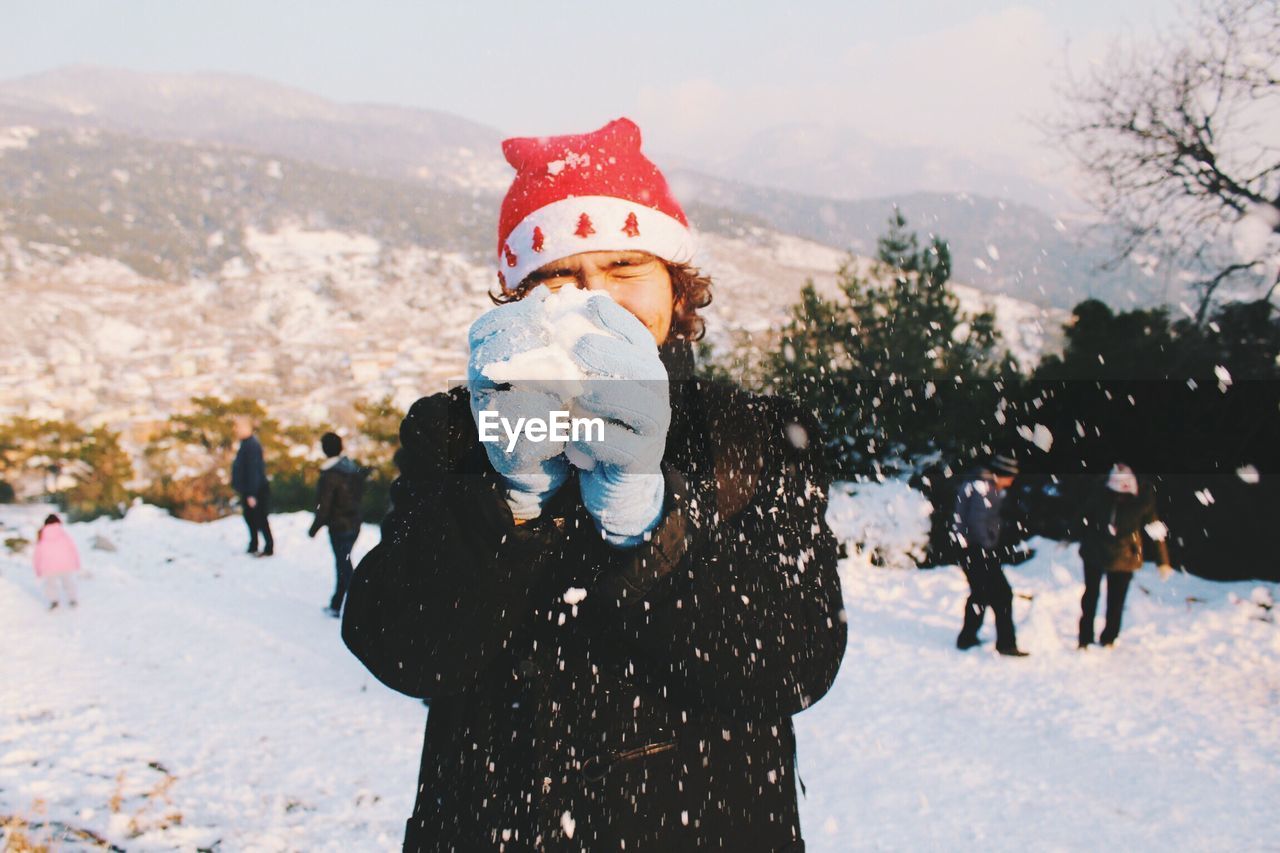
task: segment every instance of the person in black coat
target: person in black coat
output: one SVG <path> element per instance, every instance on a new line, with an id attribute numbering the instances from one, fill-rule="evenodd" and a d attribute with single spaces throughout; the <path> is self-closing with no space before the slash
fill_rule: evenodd
<path id="1" fill-rule="evenodd" d="M 1161 579 L 1166 581 L 1172 572 L 1166 540 L 1167 533 L 1157 515 L 1154 492 L 1148 487 L 1143 489 L 1134 471 L 1125 464 L 1116 464 L 1088 501 L 1084 514 L 1080 550 L 1085 581 L 1078 645 L 1082 650 L 1094 642 L 1094 623 L 1104 575 L 1107 582 L 1106 623 L 1098 639 L 1103 646 L 1112 646 L 1119 636 L 1127 592 L 1133 575 L 1144 564 L 1144 541 L 1154 550 Z"/>
<path id="2" fill-rule="evenodd" d="M 270 488 L 261 444 L 254 434 L 253 421 L 247 417 L 237 417 L 234 422 L 234 434 L 241 441 L 231 469 L 231 486 L 239 495 L 243 513 L 250 535 L 247 553 L 264 557 L 272 556 L 274 552 L 274 543 L 268 519 L 270 496 Z M 265 546 L 260 554 L 257 549 L 260 532 Z"/>
<path id="3" fill-rule="evenodd" d="M 559 279 L 588 289 L 607 288 L 651 330 L 666 377 L 670 422 L 658 451 L 656 479 L 626 481 L 656 485 L 659 511 L 634 535 L 627 519 L 645 518 L 645 500 L 598 504 L 602 461 L 580 469 L 548 456 L 543 484 L 518 480 L 478 437 L 473 395 L 482 383 L 425 398 L 412 405 L 401 427 L 400 470 L 379 543 L 358 565 L 344 614 L 343 640 L 377 678 L 398 691 L 430 700 L 417 799 L 404 841 L 405 850 L 803 851 L 796 797 L 796 749 L 791 717 L 821 699 L 835 678 L 847 641 L 834 538 L 824 519 L 829 481 L 822 465 L 818 429 L 811 414 L 782 399 L 749 394 L 727 383 L 694 380 L 691 342 L 710 283 L 671 259 L 597 252 L 559 257 L 553 233 L 545 233 L 544 257 L 553 264 L 517 278 L 516 300 Z M 610 139 L 568 145 L 562 137 L 545 141 L 557 152 L 587 150 L 607 163 L 639 154 L 635 152 L 613 151 Z M 530 169 L 546 165 L 514 154 L 509 140 L 508 157 Z M 667 306 L 648 299 L 665 280 Z M 639 215 L 639 234 L 662 232 Z"/>
<path id="4" fill-rule="evenodd" d="M 361 503 L 364 491 L 365 472 L 342 453 L 342 438 L 334 433 L 330 432 L 321 437 L 321 446 L 328 460 L 322 464 L 317 486 L 317 509 L 307 536 L 314 538 L 321 529 L 327 526 L 335 561 L 335 589 L 326 611 L 335 618 L 339 616 L 352 576 L 351 552 L 358 538 L 362 522 Z"/>
<path id="5" fill-rule="evenodd" d="M 967 650 L 980 644 L 979 634 L 988 606 L 993 611 L 996 629 L 996 651 L 1005 656 L 1023 657 L 1028 654 L 1018 649 L 1012 613 L 1013 592 L 1002 569 L 1002 560 L 1005 553 L 1001 540 L 1003 500 L 1018 471 L 1017 461 L 1011 456 L 997 453 L 985 465 L 977 468 L 968 475 L 957 491 L 953 522 L 953 535 L 961 549 L 960 564 L 971 589 L 965 607 L 964 622 L 956 643 L 958 649 Z"/>

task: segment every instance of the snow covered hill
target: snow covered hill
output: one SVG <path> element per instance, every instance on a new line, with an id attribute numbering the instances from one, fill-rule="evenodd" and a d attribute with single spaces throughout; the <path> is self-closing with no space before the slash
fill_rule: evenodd
<path id="1" fill-rule="evenodd" d="M 162 73 L 80 65 L 0 82 L 0 117 L 51 127 L 95 128 L 157 139 L 228 144 L 279 157 L 299 159 L 334 168 L 452 188 L 502 190 L 509 182 L 508 169 L 500 154 L 501 132 L 456 115 L 434 110 L 380 105 L 339 103 L 293 87 L 243 75 L 223 73 Z"/>
<path id="2" fill-rule="evenodd" d="M 757 217 L 771 228 L 864 255 L 872 255 L 890 217 L 900 211 L 913 231 L 945 238 L 951 248 L 956 277 L 989 292 L 1066 309 L 1091 296 L 1121 307 L 1176 302 L 1185 295 L 1186 280 L 1170 281 L 1176 271 L 1124 261 L 1113 264 L 1117 234 L 1103 222 L 1063 212 L 1060 216 L 999 197 L 994 191 L 900 193 L 855 199 L 831 197 L 837 190 L 815 195 L 756 186 L 678 169 L 671 177 L 678 196 Z M 801 157 L 792 157 L 805 168 L 813 168 Z M 740 174 L 759 177 L 750 170 Z"/>
<path id="3" fill-rule="evenodd" d="M 35 817 L 43 800 L 48 818 L 94 829 L 128 850 L 217 848 L 223 850 L 392 849 L 412 803 L 425 707 L 382 688 L 342 646 L 336 621 L 320 612 L 331 591 L 331 556 L 323 536 L 309 541 L 303 517 L 274 518 L 280 557 L 264 562 L 244 555 L 244 525 L 238 518 L 204 526 L 176 521 L 153 507 L 135 507 L 124 521 L 69 526 L 89 571 L 80 583 L 81 604 L 76 610 L 45 612 L 26 561 L 7 559 L 0 582 L 0 619 L 6 625 L 0 713 L 0 812 Z M 31 538 L 39 512 L 3 516 Z M 356 547 L 357 558 L 376 542 L 377 531 L 370 527 Z M 98 535 L 115 544 L 114 554 L 91 548 Z"/>
<path id="4" fill-rule="evenodd" d="M 136 440 L 198 395 L 257 397 L 286 422 L 333 425 L 351 420 L 351 403 L 391 396 L 401 408 L 460 374 L 465 327 L 486 307 L 495 279 L 490 256 L 500 193 L 511 173 L 499 159 L 496 133 L 432 112 L 346 106 L 261 81 L 215 75 L 160 75 L 70 69 L 0 86 L 0 278 L 9 308 L 0 318 L 0 417 L 29 416 L 107 426 Z M 835 239 L 793 236 L 815 215 L 814 198 L 780 200 L 739 187 L 729 194 L 701 190 L 689 185 L 690 212 L 703 240 L 699 262 L 718 284 L 708 327 L 713 342 L 725 343 L 731 330 L 778 329 L 806 279 L 831 284 L 854 230 Z M 1006 343 L 1025 367 L 1055 347 L 1067 312 L 1005 295 L 958 284 L 966 310 L 995 306 Z M 349 135 L 374 134 L 399 154 L 353 144 Z M 1000 251 L 1008 266 L 1013 249 L 1001 238 L 981 252 L 993 265 Z M 864 214 L 834 207 L 819 219 L 865 223 Z M 418 177 L 419 154 L 431 160 L 447 181 Z M 383 170 L 343 157 L 370 150 Z M 997 231 L 1021 234 L 1006 217 Z M 333 149 L 313 151 L 298 140 Z"/>
<path id="5" fill-rule="evenodd" d="M 869 566 L 870 548 L 903 549 L 921 534 L 920 500 L 898 483 L 839 489 L 829 517 L 851 548 L 841 567 L 850 631 L 849 652 L 831 694 L 797 718 L 804 831 L 813 851 L 995 849 L 1263 849 L 1274 845 L 1274 792 L 1280 789 L 1280 632 L 1272 619 L 1275 585 L 1216 584 L 1180 575 L 1161 585 L 1146 571 L 1135 582 L 1121 642 L 1112 650 L 1074 650 L 1080 586 L 1075 549 L 1037 540 L 1037 558 L 1009 573 L 1022 598 L 1015 609 L 1028 660 L 1001 659 L 985 648 L 962 654 L 952 648 L 966 588 L 958 570 L 882 570 Z M 332 583 L 327 543 L 305 538 L 308 515 L 276 516 L 278 556 L 258 561 L 243 555 L 244 527 L 237 517 L 198 526 L 137 505 L 124 520 L 69 525 L 87 563 L 78 609 L 46 611 L 25 555 L 0 556 L 0 682 L 0 814 L 87 829 L 128 850 L 396 850 L 412 800 L 426 708 L 379 685 L 342 647 L 336 623 L 321 612 Z M 43 507 L 0 507 L 3 538 L 32 537 Z M 378 538 L 369 526 L 355 551 L 362 556 Z M 35 826 L 27 835 L 47 839 L 49 830 Z"/>
<path id="6" fill-rule="evenodd" d="M 0 151 L 0 182 L 9 181 L 15 192 L 0 204 L 0 271 L 9 309 L 0 318 L 0 416 L 20 415 L 88 421 L 128 433 L 169 417 L 198 395 L 257 397 L 286 422 L 332 424 L 349 420 L 351 403 L 390 396 L 403 408 L 462 374 L 466 327 L 490 304 L 486 293 L 496 285 L 488 248 L 496 200 L 480 203 L 468 195 L 351 174 L 224 148 L 141 140 L 100 131 L 31 131 Z M 735 329 L 777 329 L 807 278 L 830 285 L 845 253 L 711 208 L 698 209 L 702 248 L 699 261 L 718 283 L 708 326 L 713 342 Z M 967 310 L 994 305 L 1006 342 L 1025 366 L 1055 347 L 1066 312 L 957 285 Z"/>
<path id="7" fill-rule="evenodd" d="M 895 203 L 902 206 L 913 226 L 949 239 L 961 274 L 985 291 L 1068 309 L 1088 294 L 1118 305 L 1172 301 L 1183 291 L 1131 263 L 1102 267 L 1112 256 L 1114 235 L 1102 228 L 1080 228 L 1068 211 L 1074 204 L 996 169 L 983 168 L 953 153 L 898 146 L 883 149 L 848 131 L 811 124 L 770 128 L 742 139 L 726 139 L 713 160 L 698 162 L 676 152 L 649 151 L 667 170 L 685 204 L 699 202 L 765 221 L 777 230 L 868 255 Z M 12 128 L 124 134 L 146 141 L 236 147 L 262 157 L 302 162 L 338 172 L 388 178 L 403 185 L 471 194 L 492 204 L 509 183 L 511 173 L 500 152 L 501 131 L 446 112 L 384 105 L 346 104 L 266 80 L 233 74 L 145 72 L 81 65 L 0 82 L 0 149 Z M 1001 258 L 988 257 L 987 246 L 999 245 Z"/>

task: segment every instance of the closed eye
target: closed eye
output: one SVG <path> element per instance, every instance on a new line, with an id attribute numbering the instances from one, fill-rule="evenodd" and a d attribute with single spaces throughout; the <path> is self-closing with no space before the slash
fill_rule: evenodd
<path id="1" fill-rule="evenodd" d="M 651 260 L 640 260 L 622 259 L 611 263 L 610 268 L 611 272 L 617 272 L 626 275 L 639 275 L 648 274 L 653 266 L 658 262 Z"/>

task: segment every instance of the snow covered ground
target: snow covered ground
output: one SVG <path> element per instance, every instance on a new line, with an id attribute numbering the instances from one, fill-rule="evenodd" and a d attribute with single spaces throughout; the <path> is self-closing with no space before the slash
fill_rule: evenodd
<path id="1" fill-rule="evenodd" d="M 812 851 L 997 849 L 1280 849 L 1274 818 L 1280 782 L 1280 632 L 1264 606 L 1277 597 L 1273 584 L 1215 584 L 1180 575 L 1163 585 L 1147 570 L 1133 584 L 1122 640 L 1111 650 L 1073 648 L 1080 587 L 1075 549 L 1040 540 L 1035 559 L 1009 572 L 1020 597 L 1015 610 L 1028 659 L 1001 659 L 986 647 L 962 654 L 952 648 L 966 590 L 960 571 L 873 568 L 859 547 L 841 564 L 851 631 L 848 655 L 832 693 L 797 719 L 804 830 Z M 336 623 L 321 612 L 332 580 L 327 541 L 304 537 L 310 515 L 273 516 L 280 554 L 265 562 L 242 555 L 245 527 L 236 517 L 203 526 L 180 522 L 150 507 L 135 507 L 126 519 L 69 526 L 88 565 L 77 610 L 46 611 L 25 555 L 0 555 L 0 814 L 84 827 L 132 850 L 396 850 L 414 794 L 425 707 L 379 686 L 343 648 Z M 860 496 L 835 500 L 832 523 L 872 545 L 907 542 L 920 523 L 910 496 L 897 485 L 862 487 Z M 2 507 L 3 537 L 34 536 L 39 507 Z M 355 549 L 359 558 L 378 538 L 370 526 Z M 115 545 L 114 553 L 91 547 L 99 535 Z M 892 515 L 868 525 L 866 514 Z"/>
<path id="2" fill-rule="evenodd" d="M 90 575 L 81 579 L 79 608 L 46 612 L 27 559 L 6 558 L 0 569 L 0 624 L 4 625 L 0 678 L 0 812 L 34 818 L 39 799 L 48 818 L 92 829 L 129 851 L 209 847 L 220 841 L 219 850 L 367 850 L 396 848 L 412 804 L 426 708 L 379 685 L 343 647 L 337 622 L 321 612 L 332 590 L 332 561 L 325 536 L 307 540 L 308 514 L 272 517 L 279 555 L 263 561 L 243 554 L 247 531 L 238 517 L 203 526 L 176 520 L 152 507 L 135 507 L 124 521 L 69 525 Z M 6 508 L 1 518 L 32 540 L 40 513 Z M 357 559 L 377 541 L 377 529 L 369 527 L 356 545 Z M 98 534 L 118 548 L 113 554 L 90 547 Z M 181 814 L 181 824 L 160 829 L 169 814 Z"/>
<path id="3" fill-rule="evenodd" d="M 1275 799 L 1280 786 L 1280 631 L 1273 620 L 1274 584 L 1210 582 L 1179 573 L 1163 584 L 1149 565 L 1131 587 L 1121 636 L 1114 648 L 1075 649 L 1082 583 L 1076 546 L 1037 539 L 1034 559 L 1005 571 L 1015 589 L 1019 645 L 1033 654 L 1024 660 L 999 657 L 991 648 L 995 630 L 989 615 L 982 648 L 963 653 L 954 650 L 968 588 L 958 568 L 918 571 L 873 568 L 856 553 L 842 564 L 841 576 L 850 619 L 849 648 L 836 685 L 827 698 L 796 718 L 801 775 L 810 791 L 801 808 L 811 850 L 1278 850 Z"/>

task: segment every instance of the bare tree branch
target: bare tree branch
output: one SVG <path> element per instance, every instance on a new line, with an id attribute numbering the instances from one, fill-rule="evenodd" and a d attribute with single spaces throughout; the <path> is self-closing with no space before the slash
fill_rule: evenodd
<path id="1" fill-rule="evenodd" d="M 1245 264 L 1235 263 L 1223 268 L 1210 279 L 1195 283 L 1195 287 L 1203 292 L 1204 298 L 1202 299 L 1195 318 L 1198 325 L 1203 324 L 1214 292 L 1220 286 L 1222 282 L 1235 273 L 1249 269 L 1252 264 Z"/>
<path id="2" fill-rule="evenodd" d="M 1107 61 L 1082 78 L 1069 74 L 1064 90 L 1070 107 L 1066 117 L 1048 124 L 1093 183 L 1091 200 L 1107 222 L 1120 227 L 1110 267 L 1129 259 L 1184 272 L 1201 300 L 1197 315 L 1202 319 L 1229 279 L 1269 296 L 1276 291 L 1274 260 L 1280 253 L 1280 136 L 1280 0 L 1201 0 L 1179 31 L 1165 34 L 1155 45 L 1116 44 Z M 1238 239 L 1242 226 L 1247 226 L 1249 241 Z"/>

